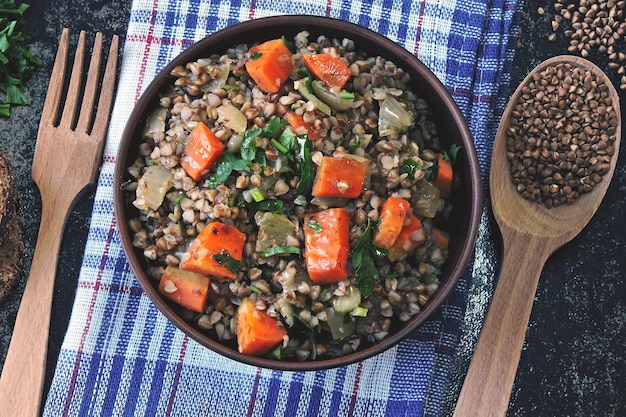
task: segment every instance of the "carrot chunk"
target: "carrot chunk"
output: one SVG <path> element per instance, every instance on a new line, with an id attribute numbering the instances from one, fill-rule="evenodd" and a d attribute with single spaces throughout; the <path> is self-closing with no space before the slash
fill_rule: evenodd
<path id="1" fill-rule="evenodd" d="M 218 222 L 213 222 L 206 225 L 205 227 L 192 243 L 189 249 L 183 258 L 180 267 L 185 270 L 224 279 L 235 279 L 239 269 L 246 237 L 246 235 L 233 226 L 228 225 Z"/>
<path id="2" fill-rule="evenodd" d="M 406 200 L 399 197 L 389 197 L 383 204 L 379 217 L 378 226 L 374 229 L 372 245 L 388 250 L 393 246 L 401 231 L 407 217 L 411 211 L 411 204 Z"/>
<path id="3" fill-rule="evenodd" d="M 420 220 L 415 215 L 411 214 L 408 217 L 398 237 L 393 245 L 389 250 L 387 256 L 390 261 L 395 261 L 404 257 L 410 253 L 426 240 L 426 235 Z"/>
<path id="4" fill-rule="evenodd" d="M 268 352 L 274 347 L 282 342 L 287 333 L 285 329 L 276 318 L 271 317 L 264 312 L 256 309 L 252 301 L 248 298 L 244 298 L 241 302 L 236 314 L 236 328 L 238 347 L 239 352 L 243 354 L 258 355 L 262 355 Z"/>
<path id="5" fill-rule="evenodd" d="M 264 92 L 271 93 L 277 92 L 290 75 L 293 67 L 293 62 L 292 55 L 282 39 L 274 39 L 250 48 L 251 58 L 246 62 L 245 66 L 247 71 L 251 77 Z"/>
<path id="6" fill-rule="evenodd" d="M 438 158 L 438 163 L 437 174 L 435 178 L 434 185 L 439 189 L 441 198 L 449 198 L 453 179 L 453 169 L 450 161 L 440 154 Z"/>
<path id="7" fill-rule="evenodd" d="M 309 123 L 305 122 L 302 116 L 292 111 L 287 111 L 284 115 L 285 120 L 289 123 L 290 127 L 294 134 L 298 135 L 307 134 L 310 140 L 318 140 L 322 138 L 312 127 Z"/>
<path id="8" fill-rule="evenodd" d="M 210 286 L 210 279 L 204 275 L 193 272 L 185 271 L 173 266 L 168 266 L 162 275 L 159 283 L 158 290 L 163 296 L 188 309 L 200 313 L 204 311 L 204 307 L 209 294 Z"/>
<path id="9" fill-rule="evenodd" d="M 184 155 L 180 161 L 181 165 L 190 177 L 197 181 L 202 177 L 222 153 L 226 147 L 203 122 L 199 122 L 197 126 L 190 133 L 185 149 Z"/>
<path id="10" fill-rule="evenodd" d="M 356 198 L 361 194 L 368 168 L 368 163 L 347 157 L 334 157 L 324 156 L 318 169 L 312 191 L 312 196 L 327 197 Z"/>
<path id="11" fill-rule="evenodd" d="M 449 244 L 449 233 L 446 232 L 436 227 L 432 227 L 432 231 L 434 238 L 434 245 L 442 249 L 447 249 Z"/>
<path id="12" fill-rule="evenodd" d="M 348 274 L 349 238 L 351 215 L 345 208 L 330 208 L 305 217 L 304 222 L 305 248 L 305 262 L 309 276 L 316 284 L 323 284 L 337 282 L 347 278 Z"/>
<path id="13" fill-rule="evenodd" d="M 342 61 L 340 59 L 328 54 L 321 53 L 319 54 L 306 54 L 302 56 L 303 62 L 305 66 L 316 78 L 325 83 L 327 87 L 334 87 L 343 88 L 346 83 L 352 75 L 352 73 L 348 66 Z"/>

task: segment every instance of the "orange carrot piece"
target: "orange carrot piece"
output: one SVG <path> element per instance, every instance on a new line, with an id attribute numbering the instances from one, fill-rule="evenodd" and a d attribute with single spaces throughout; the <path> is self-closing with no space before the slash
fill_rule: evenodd
<path id="1" fill-rule="evenodd" d="M 446 232 L 436 227 L 432 227 L 432 231 L 434 238 L 434 245 L 438 247 L 443 249 L 447 249 L 449 245 L 449 233 Z"/>
<path id="2" fill-rule="evenodd" d="M 312 127 L 309 123 L 305 122 L 302 116 L 292 111 L 287 111 L 284 115 L 285 120 L 289 123 L 290 127 L 294 134 L 298 135 L 307 134 L 310 140 L 318 140 L 322 138 Z"/>
<path id="3" fill-rule="evenodd" d="M 388 250 L 393 246 L 401 231 L 404 225 L 405 221 L 411 210 L 410 202 L 400 197 L 389 197 L 383 204 L 381 210 L 377 227 L 374 230 L 372 244 L 377 247 Z"/>
<path id="4" fill-rule="evenodd" d="M 277 345 L 282 342 L 287 333 L 286 329 L 280 323 L 276 318 L 271 317 L 264 312 L 256 309 L 252 301 L 248 298 L 244 298 L 241 302 L 236 314 L 236 328 L 238 348 L 239 352 L 243 354 L 256 355 L 262 355 L 268 352 Z"/>
<path id="5" fill-rule="evenodd" d="M 368 163 L 348 157 L 336 157 L 324 156 L 318 169 L 312 191 L 312 196 L 325 197 L 356 198 L 361 194 L 368 168 Z"/>
<path id="6" fill-rule="evenodd" d="M 235 279 L 238 273 L 230 266 L 228 261 L 235 263 L 237 267 L 242 258 L 243 249 L 246 239 L 246 235 L 233 226 L 228 225 L 218 222 L 213 222 L 206 225 L 202 231 L 191 244 L 180 265 L 181 269 L 219 278 L 230 279 Z"/>
<path id="7" fill-rule="evenodd" d="M 407 219 L 398 237 L 393 245 L 389 250 L 387 256 L 390 261 L 395 261 L 402 258 L 410 253 L 427 239 L 420 220 L 415 215 L 411 214 Z"/>
<path id="8" fill-rule="evenodd" d="M 190 310 L 200 313 L 204 311 L 204 307 L 210 292 L 210 279 L 204 275 L 193 272 L 185 271 L 173 266 L 168 266 L 163 273 L 159 283 L 158 290 L 163 296 L 184 307 Z"/>
<path id="9" fill-rule="evenodd" d="M 184 154 L 180 161 L 181 165 L 190 177 L 197 181 L 202 177 L 222 153 L 226 147 L 203 122 L 199 122 L 197 126 L 193 129 L 189 135 Z"/>
<path id="10" fill-rule="evenodd" d="M 352 73 L 348 66 L 342 61 L 340 59 L 328 54 L 321 53 L 319 54 L 306 54 L 302 56 L 303 62 L 306 68 L 318 79 L 325 83 L 327 87 L 334 87 L 343 88 L 346 83 L 352 75 Z"/>
<path id="11" fill-rule="evenodd" d="M 245 66 L 247 71 L 251 77 L 264 92 L 271 93 L 277 92 L 290 75 L 293 67 L 293 62 L 292 55 L 282 39 L 274 39 L 250 48 L 251 58 L 246 62 Z"/>
<path id="12" fill-rule="evenodd" d="M 351 216 L 348 210 L 341 208 L 330 208 L 305 217 L 304 224 L 305 248 L 305 262 L 310 279 L 318 284 L 325 284 L 340 281 L 348 277 L 349 236 Z"/>
<path id="13" fill-rule="evenodd" d="M 438 158 L 438 163 L 437 174 L 434 183 L 435 186 L 439 189 L 441 198 L 449 198 L 450 194 L 453 177 L 453 170 L 450 161 L 440 154 Z"/>

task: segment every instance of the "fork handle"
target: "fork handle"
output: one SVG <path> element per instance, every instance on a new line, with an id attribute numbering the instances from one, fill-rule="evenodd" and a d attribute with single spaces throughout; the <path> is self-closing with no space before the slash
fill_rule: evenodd
<path id="1" fill-rule="evenodd" d="M 47 203 L 45 198 L 42 194 L 42 214 L 39 232 L 30 271 L 18 312 L 8 351 L 0 379 L 0 416 L 23 417 L 38 416 L 40 412 L 45 375 L 52 302 L 58 258 L 63 232 L 72 204 L 68 205 L 65 210 L 59 210 L 59 200 L 56 206 Z"/>

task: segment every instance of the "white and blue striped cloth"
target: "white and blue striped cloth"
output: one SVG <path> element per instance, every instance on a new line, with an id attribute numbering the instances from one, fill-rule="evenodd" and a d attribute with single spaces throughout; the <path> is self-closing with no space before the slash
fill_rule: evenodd
<path id="1" fill-rule="evenodd" d="M 384 34 L 418 56 L 444 83 L 466 117 L 475 140 L 486 185 L 491 146 L 499 116 L 505 104 L 522 0 L 134 0 L 124 47 L 120 79 L 82 267 L 69 328 L 60 352 L 56 372 L 44 409 L 44 416 L 442 416 L 468 301 L 468 288 L 477 271 L 494 273 L 480 263 L 485 258 L 484 245 L 477 245 L 476 260 L 442 310 L 409 338 L 391 350 L 360 363 L 341 368 L 314 372 L 282 372 L 243 365 L 207 350 L 180 332 L 159 313 L 142 291 L 127 262 L 121 247 L 113 213 L 112 190 L 114 165 L 122 130 L 136 100 L 158 71 L 186 47 L 221 28 L 250 19 L 279 14 L 314 14 L 349 20 Z M 489 240 L 489 234 L 483 221 L 479 239 Z"/>

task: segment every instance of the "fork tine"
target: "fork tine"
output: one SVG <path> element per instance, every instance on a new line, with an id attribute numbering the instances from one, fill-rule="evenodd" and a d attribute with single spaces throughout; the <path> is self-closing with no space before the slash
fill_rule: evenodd
<path id="1" fill-rule="evenodd" d="M 85 49 L 85 31 L 81 31 L 79 37 L 78 43 L 71 74 L 67 97 L 61 118 L 60 125 L 71 127 L 74 125 L 76 117 L 76 111 L 81 93 L 81 88 Z"/>
<path id="2" fill-rule="evenodd" d="M 59 114 L 59 110 L 62 94 L 68 55 L 69 41 L 69 29 L 64 28 L 62 32 L 60 41 L 53 67 L 45 102 L 43 107 L 41 120 L 51 124 L 55 123 Z"/>
<path id="3" fill-rule="evenodd" d="M 95 99 L 97 92 L 98 83 L 100 76 L 100 69 L 102 54 L 102 33 L 98 32 L 95 39 L 86 83 L 83 98 L 76 128 L 77 131 L 87 133 L 89 128 L 94 108 Z"/>
<path id="4" fill-rule="evenodd" d="M 117 72 L 118 51 L 119 37 L 114 35 L 111 42 L 107 63 L 101 89 L 96 116 L 92 130 L 92 132 L 106 132 L 111 112 L 111 108 L 113 103 L 113 98 L 115 94 L 115 84 Z"/>

